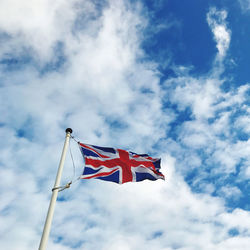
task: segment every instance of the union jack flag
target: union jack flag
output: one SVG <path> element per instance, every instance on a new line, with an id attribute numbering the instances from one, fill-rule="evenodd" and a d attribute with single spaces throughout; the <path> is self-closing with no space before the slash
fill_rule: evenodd
<path id="1" fill-rule="evenodd" d="M 153 158 L 146 154 L 138 154 L 120 149 L 116 149 L 108 147 L 101 147 L 87 144 L 79 143 L 79 146 L 85 161 L 85 167 L 82 175 L 81 176 L 82 179 L 99 179 L 107 181 L 115 182 L 121 184 L 128 182 L 137 182 L 142 181 L 146 179 L 150 180 L 165 179 L 164 175 L 159 171 L 161 158 Z"/>

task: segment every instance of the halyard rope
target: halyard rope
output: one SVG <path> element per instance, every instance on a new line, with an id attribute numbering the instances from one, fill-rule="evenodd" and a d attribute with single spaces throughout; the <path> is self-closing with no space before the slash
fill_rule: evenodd
<path id="1" fill-rule="evenodd" d="M 58 193 L 59 192 L 60 192 L 68 188 L 70 188 L 70 185 L 75 182 L 79 180 L 80 178 L 80 176 L 74 180 L 73 179 L 75 178 L 75 174 L 76 170 L 74 161 L 72 152 L 71 147 L 70 140 L 69 140 L 69 149 L 72 162 L 73 170 L 73 175 L 71 181 L 67 183 L 67 184 L 63 186 L 55 187 L 52 189 L 52 192 L 57 189 L 59 189 Z M 70 139 L 72 139 L 73 139 L 78 143 L 74 137 L 72 136 L 70 136 Z"/>

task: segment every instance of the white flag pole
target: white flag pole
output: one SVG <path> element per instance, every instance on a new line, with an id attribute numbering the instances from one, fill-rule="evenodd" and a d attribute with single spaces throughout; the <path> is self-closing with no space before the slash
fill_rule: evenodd
<path id="1" fill-rule="evenodd" d="M 45 250 L 47 245 L 49 235 L 55 206 L 59 189 L 62 173 L 64 163 L 69 142 L 70 136 L 72 132 L 72 130 L 71 128 L 67 128 L 65 132 L 66 132 L 65 142 L 64 145 L 57 174 L 55 182 L 54 187 L 52 190 L 52 195 L 45 223 L 42 236 L 40 243 L 39 250 Z"/>

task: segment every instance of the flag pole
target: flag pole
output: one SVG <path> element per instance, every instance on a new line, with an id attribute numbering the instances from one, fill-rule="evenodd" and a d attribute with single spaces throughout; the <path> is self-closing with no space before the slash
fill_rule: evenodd
<path id="1" fill-rule="evenodd" d="M 50 203 L 44 227 L 43 232 L 40 243 L 39 248 L 39 250 L 45 250 L 47 245 L 48 240 L 51 226 L 53 216 L 56 202 L 60 184 L 62 173 L 64 163 L 69 142 L 70 136 L 72 132 L 72 130 L 71 128 L 67 128 L 65 132 L 66 132 L 66 135 L 63 149 L 60 161 L 56 178 L 55 182 L 54 187 L 52 190 L 52 194 Z"/>

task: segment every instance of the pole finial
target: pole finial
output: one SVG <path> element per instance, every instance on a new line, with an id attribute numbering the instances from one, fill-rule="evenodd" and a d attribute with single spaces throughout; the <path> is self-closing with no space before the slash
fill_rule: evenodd
<path id="1" fill-rule="evenodd" d="M 64 131 L 67 133 L 71 133 L 70 134 L 74 131 L 70 128 L 68 128 Z"/>

